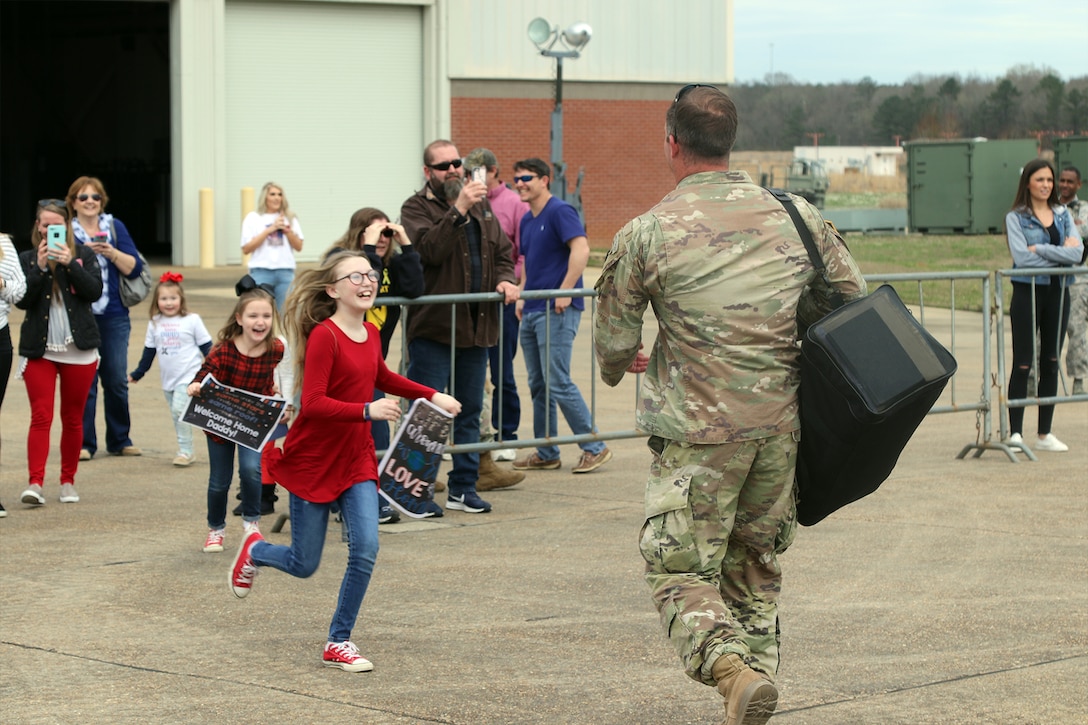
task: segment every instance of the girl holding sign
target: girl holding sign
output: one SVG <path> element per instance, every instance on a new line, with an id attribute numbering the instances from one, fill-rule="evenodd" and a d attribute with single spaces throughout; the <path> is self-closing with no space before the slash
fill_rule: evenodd
<path id="1" fill-rule="evenodd" d="M 219 383 L 269 397 L 275 393 L 274 371 L 284 356 L 284 345 L 275 335 L 275 311 L 273 295 L 266 289 L 256 285 L 247 274 L 235 287 L 239 297 L 233 313 L 187 390 L 190 396 L 199 397 L 203 379 L 210 373 Z M 238 454 L 238 467 L 242 500 L 244 533 L 256 531 L 260 517 L 261 495 L 261 453 L 236 444 L 206 431 L 210 470 L 207 500 L 209 529 L 203 548 L 204 552 L 222 552 L 223 548 L 229 487 L 231 483 L 235 449 Z"/>
<path id="2" fill-rule="evenodd" d="M 385 365 L 378 328 L 364 319 L 377 293 L 379 278 L 364 255 L 355 251 L 331 254 L 319 267 L 300 273 L 285 306 L 286 326 L 295 357 L 296 378 L 301 380 L 301 406 L 279 456 L 274 452 L 269 466 L 275 480 L 290 492 L 291 546 L 274 545 L 264 541 L 258 530 L 247 532 L 229 574 L 232 591 L 238 598 L 247 596 L 260 566 L 269 566 L 301 578 L 312 576 L 320 563 L 331 505 L 338 502 L 348 540 L 348 561 L 323 655 L 324 665 L 354 672 L 368 671 L 374 668 L 349 639 L 373 570 L 378 550 L 377 460 L 370 430 L 372 420 L 396 421 L 400 415 L 399 403 L 390 399 L 372 400 L 375 386 L 393 395 L 409 398 L 425 398 L 454 416 L 462 407 L 456 399 L 391 372 Z"/>

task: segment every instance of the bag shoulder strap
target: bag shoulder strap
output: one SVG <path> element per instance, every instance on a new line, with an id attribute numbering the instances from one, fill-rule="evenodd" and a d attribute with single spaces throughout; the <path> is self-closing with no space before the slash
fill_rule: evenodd
<path id="1" fill-rule="evenodd" d="M 785 190 L 765 187 L 782 205 L 789 214 L 815 268 L 821 278 L 832 292 L 832 302 L 836 308 L 841 307 L 844 303 L 842 296 L 831 282 L 827 274 L 825 263 L 819 250 L 816 245 L 810 229 L 805 222 L 790 195 Z"/>

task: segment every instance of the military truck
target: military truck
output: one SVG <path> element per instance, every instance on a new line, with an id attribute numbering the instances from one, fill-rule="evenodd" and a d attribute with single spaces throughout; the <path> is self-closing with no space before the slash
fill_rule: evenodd
<path id="1" fill-rule="evenodd" d="M 791 161 L 788 167 L 772 167 L 770 172 L 761 174 L 761 185 L 767 187 L 778 187 L 802 197 L 820 209 L 824 209 L 826 196 L 829 185 L 828 175 L 822 162 L 796 158 Z"/>

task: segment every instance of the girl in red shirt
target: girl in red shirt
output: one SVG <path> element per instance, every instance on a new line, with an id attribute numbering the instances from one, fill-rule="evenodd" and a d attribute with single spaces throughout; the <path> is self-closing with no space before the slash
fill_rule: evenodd
<path id="1" fill-rule="evenodd" d="M 263 395 L 273 395 L 275 391 L 274 370 L 284 356 L 284 345 L 275 335 L 275 317 L 274 298 L 268 290 L 257 286 L 247 274 L 236 287 L 239 297 L 234 311 L 226 326 L 219 332 L 217 344 L 212 348 L 187 390 L 190 396 L 199 397 L 202 380 L 210 373 L 221 384 Z M 257 529 L 261 505 L 261 453 L 206 432 L 210 467 L 207 503 L 209 529 L 203 548 L 204 552 L 222 552 L 229 490 L 231 484 L 235 449 L 238 453 L 238 467 L 242 500 L 244 534 Z"/>
<path id="2" fill-rule="evenodd" d="M 295 422 L 289 430 L 281 454 L 272 451 L 269 467 L 275 481 L 290 491 L 291 546 L 274 545 L 264 541 L 258 530 L 247 533 L 230 572 L 232 590 L 237 597 L 247 596 L 260 566 L 270 566 L 297 577 L 310 577 L 320 564 L 331 504 L 338 502 L 348 542 L 348 561 L 323 656 L 324 665 L 354 672 L 368 671 L 374 668 L 349 639 L 372 573 L 378 550 L 378 470 L 371 428 L 371 420 L 397 421 L 401 413 L 397 400 L 373 398 L 375 388 L 406 398 L 425 398 L 454 416 L 462 408 L 458 400 L 389 371 L 384 362 L 379 330 L 364 318 L 374 302 L 380 279 L 363 253 L 341 252 L 329 256 L 319 268 L 304 271 L 296 279 L 285 306 L 285 318 L 296 365 L 296 380 L 301 380 L 301 404 Z"/>

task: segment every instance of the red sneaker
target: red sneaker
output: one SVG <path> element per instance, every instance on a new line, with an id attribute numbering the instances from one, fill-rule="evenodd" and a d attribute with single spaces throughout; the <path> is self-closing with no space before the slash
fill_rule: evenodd
<path id="1" fill-rule="evenodd" d="M 357 647 L 349 641 L 338 643 L 328 642 L 325 647 L 323 657 L 323 664 L 327 667 L 336 667 L 349 672 L 361 672 L 373 670 L 373 664 L 359 654 Z"/>
<path id="2" fill-rule="evenodd" d="M 250 554 L 251 547 L 257 542 L 264 539 L 258 530 L 252 529 L 245 534 L 231 569 L 229 580 L 232 591 L 237 598 L 244 598 L 251 590 L 253 581 L 258 572 L 257 567 L 253 564 Z"/>

